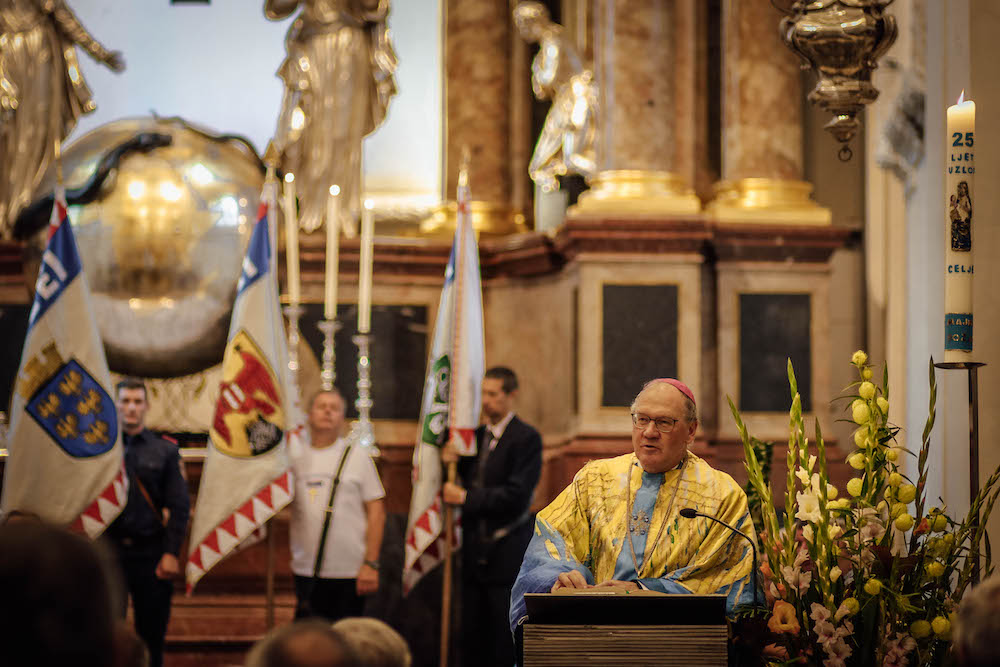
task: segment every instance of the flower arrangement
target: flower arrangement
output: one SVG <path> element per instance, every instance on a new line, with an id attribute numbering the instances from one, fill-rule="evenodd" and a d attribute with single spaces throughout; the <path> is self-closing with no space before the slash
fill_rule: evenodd
<path id="1" fill-rule="evenodd" d="M 772 664 L 821 664 L 827 667 L 858 665 L 888 667 L 940 664 L 948 651 L 953 613 L 978 566 L 985 525 L 1000 492 L 1000 467 L 987 481 L 960 523 L 948 516 L 944 507 L 927 508 L 925 494 L 927 455 L 935 417 L 936 387 L 933 359 L 930 366 L 930 408 L 919 451 L 917 480 L 908 479 L 897 465 L 907 451 L 894 441 L 899 428 L 889 423 L 888 373 L 877 386 L 866 354 L 859 350 L 851 358 L 860 378 L 848 388 L 855 447 L 846 461 L 858 474 L 847 483 L 845 495 L 829 482 L 825 445 L 818 421 L 815 428 L 814 454 L 805 435 L 801 404 L 792 364 L 788 363 L 791 402 L 787 462 L 788 474 L 783 517 L 775 510 L 770 484 L 758 458 L 759 450 L 730 399 L 730 406 L 743 442 L 750 484 L 761 501 L 758 532 L 763 554 L 760 569 L 769 610 L 765 616 L 749 617 L 744 629 L 759 645 L 753 654 Z M 987 547 L 984 573 L 993 571 Z"/>

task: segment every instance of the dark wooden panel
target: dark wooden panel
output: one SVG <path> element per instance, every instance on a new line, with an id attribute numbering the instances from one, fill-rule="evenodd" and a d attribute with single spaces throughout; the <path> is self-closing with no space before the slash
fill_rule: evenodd
<path id="1" fill-rule="evenodd" d="M 13 394 L 15 377 L 17 373 L 27 327 L 31 304 L 2 304 L 0 308 L 0 411 L 7 411 Z"/>
<path id="2" fill-rule="evenodd" d="M 378 305 L 372 307 L 372 329 L 375 337 L 371 351 L 373 405 L 372 418 L 418 421 L 427 359 L 427 307 L 422 305 Z M 342 326 L 334 338 L 336 374 L 336 384 L 347 400 L 347 419 L 354 419 L 358 416 L 354 404 L 357 394 L 357 348 L 351 338 L 357 333 L 357 306 L 353 304 L 339 304 L 337 317 Z M 317 325 L 323 315 L 323 304 L 304 304 L 304 313 L 300 323 L 301 332 L 318 360 L 322 361 L 323 337 Z"/>
<path id="3" fill-rule="evenodd" d="M 799 293 L 741 294 L 739 299 L 740 319 L 740 392 L 739 406 L 741 410 L 753 412 L 787 412 L 791 404 L 786 368 L 788 358 L 792 361 L 804 412 L 811 410 L 811 328 L 810 295 Z"/>
<path id="4" fill-rule="evenodd" d="M 678 286 L 674 285 L 617 285 L 607 284 L 603 286 L 602 406 L 629 406 L 644 382 L 656 377 L 677 377 Z"/>

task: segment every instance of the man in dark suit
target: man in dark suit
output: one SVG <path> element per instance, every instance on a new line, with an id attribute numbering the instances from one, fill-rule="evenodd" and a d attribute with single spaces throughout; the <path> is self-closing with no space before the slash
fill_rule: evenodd
<path id="1" fill-rule="evenodd" d="M 542 442 L 538 432 L 515 415 L 513 410 L 518 388 L 517 376 L 508 367 L 495 367 L 486 371 L 482 389 L 482 413 L 486 423 L 477 429 L 477 455 L 459 458 L 458 469 L 461 484 L 446 482 L 442 490 L 444 501 L 462 508 L 463 545 L 462 573 L 462 608 L 463 664 L 509 666 L 514 664 L 514 645 L 507 621 L 511 590 L 532 532 L 531 500 L 541 474 Z"/>

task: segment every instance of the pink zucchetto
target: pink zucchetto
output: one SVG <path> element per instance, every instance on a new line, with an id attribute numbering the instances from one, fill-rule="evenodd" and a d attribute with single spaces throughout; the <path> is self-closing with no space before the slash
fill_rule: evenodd
<path id="1" fill-rule="evenodd" d="M 673 378 L 658 378 L 650 381 L 648 384 L 659 383 L 667 383 L 679 390 L 683 394 L 696 406 L 696 401 L 692 391 L 685 383 Z"/>

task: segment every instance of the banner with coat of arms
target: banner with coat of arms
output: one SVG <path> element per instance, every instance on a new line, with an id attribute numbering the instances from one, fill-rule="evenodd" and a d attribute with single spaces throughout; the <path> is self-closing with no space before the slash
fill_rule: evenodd
<path id="1" fill-rule="evenodd" d="M 243 264 L 222 366 L 222 380 L 209 434 L 209 441 L 192 523 L 186 576 L 188 593 L 206 572 L 254 533 L 291 500 L 292 487 L 287 444 L 293 426 L 292 403 L 287 368 L 287 345 L 280 313 L 267 215 L 268 206 L 262 202 Z"/>
<path id="2" fill-rule="evenodd" d="M 9 456 L 5 465 L 1 509 L 4 517 L 13 512 L 33 513 L 51 524 L 65 525 L 94 539 L 121 513 L 127 498 L 128 482 L 124 474 L 123 453 L 113 389 L 103 346 L 93 315 L 90 292 L 60 186 L 56 192 L 47 244 L 42 258 L 11 406 L 11 423 L 8 433 Z"/>
<path id="3" fill-rule="evenodd" d="M 476 455 L 474 432 L 479 423 L 481 404 L 481 388 L 484 372 L 484 337 L 481 284 L 478 249 L 469 211 L 469 190 L 463 173 L 459 180 L 457 225 L 438 310 L 423 394 L 419 432 L 413 459 L 413 487 L 404 552 L 403 591 L 407 594 L 423 575 L 443 560 L 443 507 L 441 495 L 442 477 L 440 451 L 448 434 L 463 456 Z"/>

